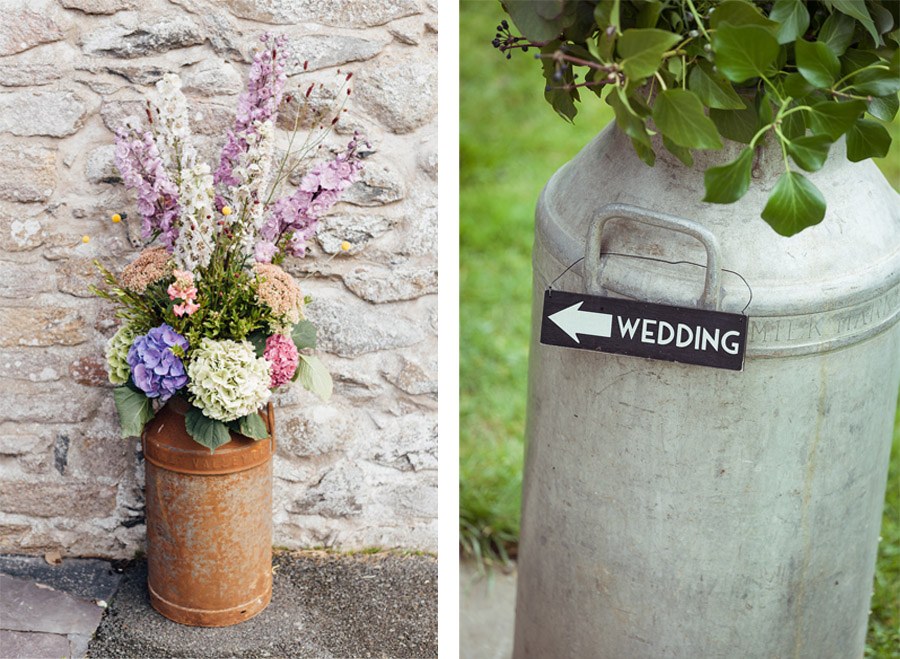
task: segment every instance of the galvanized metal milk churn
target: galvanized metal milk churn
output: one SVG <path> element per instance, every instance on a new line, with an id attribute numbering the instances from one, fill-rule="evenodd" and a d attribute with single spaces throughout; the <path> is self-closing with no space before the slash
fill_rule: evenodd
<path id="1" fill-rule="evenodd" d="M 514 657 L 533 658 L 862 657 L 900 376 L 900 200 L 871 161 L 849 164 L 840 142 L 825 167 L 811 177 L 829 201 L 825 221 L 790 238 L 779 237 L 758 215 L 779 173 L 778 155 L 764 150 L 754 171 L 756 183 L 738 205 L 702 204 L 704 168 L 734 159 L 737 151 L 700 154 L 693 170 L 684 167 L 661 149 L 654 169 L 638 161 L 625 136 L 611 125 L 550 179 L 537 206 L 534 252 L 534 313 Z M 540 344 L 543 299 L 550 283 L 566 272 L 550 289 L 748 315 L 743 370 L 731 370 Z"/>
<path id="2" fill-rule="evenodd" d="M 190 405 L 180 397 L 169 401 L 146 426 L 142 437 L 145 461 L 146 493 L 148 583 L 151 605 L 163 615 L 182 624 L 210 627 L 227 626 L 241 622 L 261 612 L 270 602 L 272 591 L 272 459 L 275 449 L 273 414 L 271 403 L 264 418 L 270 435 L 268 439 L 254 440 L 232 433 L 232 440 L 212 452 L 194 441 L 186 431 L 184 416 Z"/>

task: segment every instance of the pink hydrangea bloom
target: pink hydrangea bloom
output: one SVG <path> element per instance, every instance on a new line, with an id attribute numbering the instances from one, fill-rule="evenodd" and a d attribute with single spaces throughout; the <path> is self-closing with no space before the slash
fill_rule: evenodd
<path id="1" fill-rule="evenodd" d="M 280 334 L 275 334 L 267 338 L 263 357 L 271 364 L 271 380 L 270 387 L 275 388 L 289 382 L 295 373 L 299 364 L 299 353 L 295 344 L 290 338 Z"/>

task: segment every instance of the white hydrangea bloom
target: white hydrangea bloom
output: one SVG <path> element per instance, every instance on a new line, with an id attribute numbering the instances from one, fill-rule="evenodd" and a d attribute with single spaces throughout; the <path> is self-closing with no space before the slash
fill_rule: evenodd
<path id="1" fill-rule="evenodd" d="M 209 263 L 214 249 L 216 232 L 213 177 L 207 164 L 201 163 L 183 171 L 179 192 L 181 208 L 180 229 L 174 245 L 173 256 L 177 269 L 192 271 L 199 281 L 198 268 L 205 268 Z"/>
<path id="2" fill-rule="evenodd" d="M 256 356 L 253 346 L 247 341 L 240 342 L 203 338 L 198 346 L 193 349 L 188 367 L 189 389 L 193 397 L 192 402 L 209 418 L 227 422 L 255 412 L 268 402 L 270 395 L 270 365 L 264 358 Z"/>
<path id="3" fill-rule="evenodd" d="M 233 174 L 242 184 L 230 187 L 230 196 L 240 210 L 235 216 L 235 222 L 241 222 L 236 231 L 241 237 L 241 250 L 244 255 L 252 258 L 254 248 L 265 220 L 264 214 L 266 198 L 272 177 L 272 158 L 274 150 L 274 123 L 270 120 L 255 123 L 256 131 L 248 135 L 248 148 L 233 170 Z"/>
<path id="4" fill-rule="evenodd" d="M 188 111 L 187 101 L 181 90 L 181 79 L 177 74 L 165 74 L 156 86 L 159 97 L 158 115 L 154 118 L 157 144 L 161 158 L 167 170 L 172 173 L 178 173 L 175 183 L 179 183 L 180 174 L 193 166 L 196 159 L 196 150 L 192 142 Z"/>

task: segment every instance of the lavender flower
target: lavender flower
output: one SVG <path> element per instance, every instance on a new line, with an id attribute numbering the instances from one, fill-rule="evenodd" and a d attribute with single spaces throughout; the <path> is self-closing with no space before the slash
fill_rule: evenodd
<path id="1" fill-rule="evenodd" d="M 188 380 L 183 362 L 175 349 L 183 356 L 189 347 L 188 340 L 166 323 L 149 330 L 147 334 L 137 337 L 128 352 L 127 361 L 130 367 L 134 384 L 150 398 L 157 398 L 164 402 L 180 389 L 185 386 Z"/>
<path id="2" fill-rule="evenodd" d="M 288 251 L 298 257 L 304 257 L 307 243 L 314 234 L 318 221 L 339 199 L 341 193 L 358 179 L 362 166 L 358 148 L 365 140 L 357 133 L 349 143 L 346 150 L 338 154 L 332 161 L 318 164 L 304 176 L 297 191 L 292 195 L 278 199 L 273 205 L 273 210 L 259 231 L 260 239 L 255 248 L 256 262 L 270 263 L 275 251 L 271 246 L 277 245 L 284 235 L 290 235 Z"/>
<path id="3" fill-rule="evenodd" d="M 266 48 L 256 54 L 250 71 L 247 91 L 239 97 L 237 112 L 234 127 L 229 131 L 226 142 L 221 152 L 219 166 L 214 175 L 216 186 L 236 186 L 240 184 L 233 171 L 241 156 L 248 149 L 248 136 L 255 134 L 259 123 L 270 121 L 275 122 L 287 77 L 285 71 L 287 63 L 287 38 L 283 35 L 274 37 L 269 32 L 260 37 Z M 224 202 L 219 198 L 219 207 Z"/>
<path id="4" fill-rule="evenodd" d="M 142 135 L 137 134 L 126 128 L 120 128 L 116 134 L 115 162 L 122 176 L 126 187 L 137 192 L 137 208 L 142 217 L 142 236 L 146 241 L 158 232 L 165 247 L 171 254 L 178 232 L 177 221 L 180 213 L 178 189 L 167 173 L 151 132 L 147 131 Z"/>

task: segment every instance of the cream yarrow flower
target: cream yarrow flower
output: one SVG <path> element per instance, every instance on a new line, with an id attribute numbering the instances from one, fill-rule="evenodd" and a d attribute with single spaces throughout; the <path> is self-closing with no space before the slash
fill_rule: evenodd
<path id="1" fill-rule="evenodd" d="M 187 370 L 189 378 L 188 388 L 193 397 L 192 402 L 209 418 L 227 422 L 255 412 L 269 401 L 270 365 L 264 358 L 256 356 L 253 346 L 247 341 L 240 342 L 203 338 L 198 346 L 192 350 Z"/>
<path id="2" fill-rule="evenodd" d="M 128 352 L 135 338 L 138 334 L 132 326 L 126 323 L 120 327 L 107 343 L 106 354 L 109 381 L 115 385 L 121 385 L 126 383 L 130 375 L 130 367 L 127 361 Z"/>
<path id="3" fill-rule="evenodd" d="M 303 317 L 303 296 L 293 277 L 277 265 L 265 263 L 256 263 L 253 270 L 256 275 L 257 296 L 260 302 L 269 307 L 283 325 L 292 325 L 298 323 Z"/>

